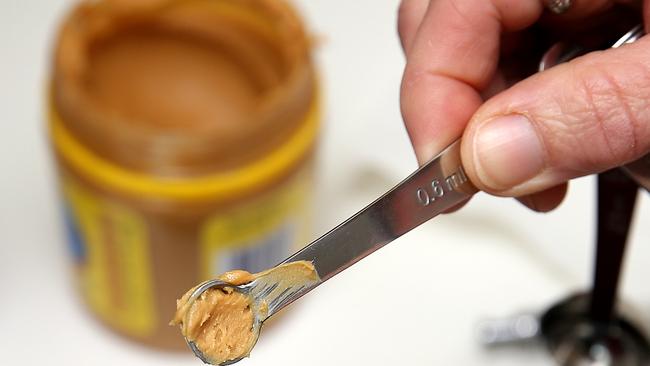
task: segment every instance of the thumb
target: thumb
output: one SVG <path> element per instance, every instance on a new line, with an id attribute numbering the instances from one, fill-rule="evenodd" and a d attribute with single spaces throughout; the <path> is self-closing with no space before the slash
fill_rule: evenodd
<path id="1" fill-rule="evenodd" d="M 637 159 L 650 151 L 650 36 L 623 47 L 589 54 L 530 77 L 513 86 L 484 103 L 473 116 L 464 133 L 462 147 L 463 164 L 471 180 L 481 189 L 494 194 L 516 196 L 537 192 L 554 186 L 573 178 L 606 170 Z"/>

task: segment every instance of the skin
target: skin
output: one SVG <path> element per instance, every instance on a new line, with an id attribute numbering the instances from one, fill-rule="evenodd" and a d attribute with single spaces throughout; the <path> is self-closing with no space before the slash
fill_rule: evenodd
<path id="1" fill-rule="evenodd" d="M 650 36 L 617 49 L 593 52 L 540 73 L 535 73 L 536 64 L 545 50 L 555 42 L 571 37 L 570 41 L 585 44 L 603 41 L 603 31 L 609 31 L 620 37 L 635 24 L 642 22 L 648 31 L 650 23 L 650 1 L 575 0 L 567 13 L 556 15 L 546 10 L 541 0 L 403 0 L 399 9 L 398 30 L 407 61 L 401 89 L 401 105 L 403 117 L 418 159 L 422 164 L 462 135 L 462 161 L 470 180 L 480 189 L 494 195 L 516 197 L 527 206 L 538 211 L 550 211 L 562 202 L 570 179 L 604 171 L 635 160 L 650 152 Z"/>

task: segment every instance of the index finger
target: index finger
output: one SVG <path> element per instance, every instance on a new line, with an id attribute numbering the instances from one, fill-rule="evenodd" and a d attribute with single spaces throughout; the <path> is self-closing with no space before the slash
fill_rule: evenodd
<path id="1" fill-rule="evenodd" d="M 480 90 L 486 87 L 493 77 L 498 63 L 501 30 L 513 31 L 522 29 L 534 23 L 542 15 L 543 8 L 541 0 L 432 0 L 407 56 L 407 63 L 402 82 L 401 105 L 404 120 L 419 161 L 423 162 L 461 136 L 464 127 L 482 102 Z"/>

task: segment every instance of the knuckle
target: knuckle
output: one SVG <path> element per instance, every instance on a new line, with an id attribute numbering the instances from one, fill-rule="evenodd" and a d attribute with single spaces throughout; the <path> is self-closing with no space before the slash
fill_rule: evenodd
<path id="1" fill-rule="evenodd" d="M 398 34 L 402 37 L 404 33 L 405 24 L 405 20 L 407 12 L 407 8 L 409 0 L 401 0 L 399 4 L 398 11 L 397 22 L 397 26 Z"/>
<path id="2" fill-rule="evenodd" d="M 413 97 L 415 85 L 420 77 L 417 75 L 420 73 L 415 72 L 411 66 L 408 63 L 402 77 L 402 81 L 400 89 L 400 104 L 401 112 L 405 120 L 405 123 L 409 121 L 411 117 L 416 111 L 413 106 Z"/>
<path id="3" fill-rule="evenodd" d="M 644 127 L 640 121 L 646 120 L 650 102 L 641 96 L 650 94 L 650 70 L 642 65 L 633 66 L 627 63 L 628 72 L 623 76 L 616 72 L 612 72 L 617 68 L 605 67 L 594 65 L 586 68 L 577 76 L 580 80 L 577 104 L 577 111 L 571 111 L 577 118 L 573 127 L 573 135 L 580 139 L 581 148 L 587 151 L 584 162 L 587 167 L 597 169 L 603 169 L 602 165 L 621 164 L 629 161 L 640 155 L 645 149 L 646 142 L 640 141 Z"/>
<path id="4" fill-rule="evenodd" d="M 401 0 L 398 8 L 397 25 L 397 30 L 400 37 L 404 37 L 407 30 L 410 26 L 409 21 L 411 18 L 412 13 L 414 4 L 413 3 L 414 0 Z"/>

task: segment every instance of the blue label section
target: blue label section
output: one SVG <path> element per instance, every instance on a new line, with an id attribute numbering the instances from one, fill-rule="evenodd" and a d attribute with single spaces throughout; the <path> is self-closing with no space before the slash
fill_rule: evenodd
<path id="1" fill-rule="evenodd" d="M 252 273 L 262 271 L 276 265 L 289 253 L 291 244 L 294 240 L 295 228 L 292 224 L 286 223 L 271 233 L 269 233 L 264 237 L 244 243 L 239 243 L 232 249 L 221 253 L 213 267 L 213 275 L 217 275 L 223 272 L 238 269 L 243 269 Z"/>
<path id="2" fill-rule="evenodd" d="M 68 239 L 69 248 L 76 262 L 81 263 L 85 261 L 86 256 L 86 252 L 85 245 L 82 238 L 78 225 L 77 221 L 73 213 L 67 205 L 63 209 L 64 218 L 64 222 Z"/>

